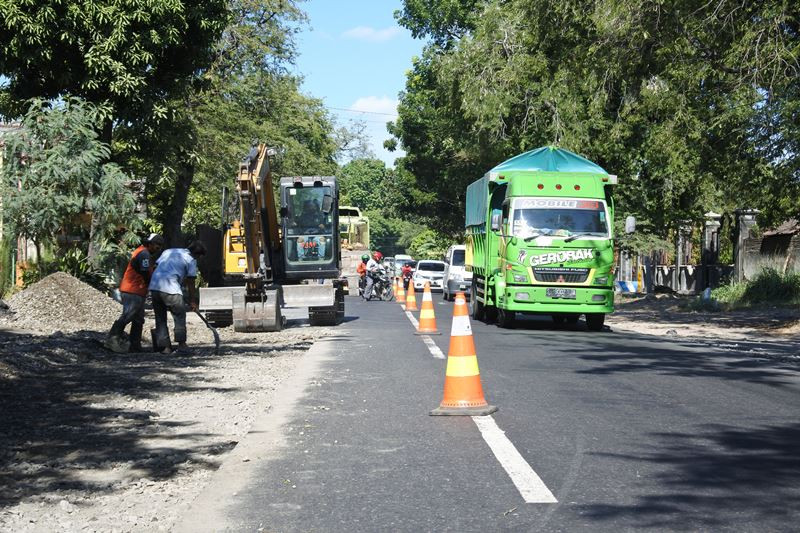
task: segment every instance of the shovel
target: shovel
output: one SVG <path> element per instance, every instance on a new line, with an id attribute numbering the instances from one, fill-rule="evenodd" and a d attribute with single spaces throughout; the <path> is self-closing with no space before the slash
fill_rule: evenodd
<path id="1" fill-rule="evenodd" d="M 220 345 L 220 337 L 217 330 L 212 326 L 210 324 L 206 318 L 198 311 L 194 311 L 195 313 L 211 331 L 214 337 L 215 349 L 215 355 L 219 355 Z"/>

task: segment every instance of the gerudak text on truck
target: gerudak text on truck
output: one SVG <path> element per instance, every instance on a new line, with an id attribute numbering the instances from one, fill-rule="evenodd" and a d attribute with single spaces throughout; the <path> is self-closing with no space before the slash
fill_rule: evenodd
<path id="1" fill-rule="evenodd" d="M 577 322 L 581 314 L 585 315 L 588 328 L 594 331 L 602 330 L 606 313 L 613 312 L 613 226 L 614 208 L 611 190 L 618 180 L 595 163 L 566 150 L 550 147 L 544 147 L 512 157 L 494 168 L 467 187 L 466 218 L 467 245 L 466 268 L 473 272 L 471 310 L 473 318 L 496 322 L 503 327 L 512 327 L 517 313 L 551 315 L 555 323 Z"/>

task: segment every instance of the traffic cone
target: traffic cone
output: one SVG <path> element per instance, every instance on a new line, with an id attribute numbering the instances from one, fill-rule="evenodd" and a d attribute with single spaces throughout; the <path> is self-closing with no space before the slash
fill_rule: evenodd
<path id="1" fill-rule="evenodd" d="M 418 311 L 415 295 L 415 291 L 413 281 L 413 279 L 409 281 L 408 289 L 406 297 L 406 304 L 405 311 Z"/>
<path id="2" fill-rule="evenodd" d="M 404 288 L 402 279 L 399 279 L 398 288 L 396 294 L 397 296 L 397 300 L 400 304 L 405 310 L 406 294 Z"/>
<path id="3" fill-rule="evenodd" d="M 444 388 L 443 399 L 439 407 L 430 412 L 430 415 L 460 415 L 479 416 L 491 414 L 496 411 L 497 407 L 489 405 L 485 400 L 481 383 L 475 347 L 464 293 L 460 292 L 456 295 Z"/>
<path id="4" fill-rule="evenodd" d="M 436 325 L 433 300 L 430 287 L 430 283 L 426 281 L 424 288 L 418 328 L 415 334 L 422 335 L 439 335 L 440 333 L 437 328 Z"/>

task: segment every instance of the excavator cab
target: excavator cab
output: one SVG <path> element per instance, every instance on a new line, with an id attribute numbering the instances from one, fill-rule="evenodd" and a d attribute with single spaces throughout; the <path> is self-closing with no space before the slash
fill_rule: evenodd
<path id="1" fill-rule="evenodd" d="M 338 237 L 338 192 L 335 177 L 304 176 L 298 177 L 281 178 L 280 185 L 282 233 L 284 237 L 285 279 L 290 280 L 317 279 L 335 279 L 340 277 L 340 243 Z"/>

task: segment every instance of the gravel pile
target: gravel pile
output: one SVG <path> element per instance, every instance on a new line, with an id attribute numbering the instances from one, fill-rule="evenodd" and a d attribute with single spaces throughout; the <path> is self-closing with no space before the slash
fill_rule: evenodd
<path id="1" fill-rule="evenodd" d="M 93 330 L 100 331 L 108 329 L 121 312 L 121 306 L 111 298 L 87 284 L 66 273 L 58 272 L 48 276 L 24 290 L 14 295 L 7 301 L 11 314 L 0 314 L 0 323 L 12 328 L 45 332 L 61 331 L 66 332 L 85 330 Z"/>

